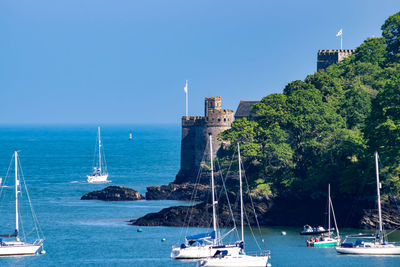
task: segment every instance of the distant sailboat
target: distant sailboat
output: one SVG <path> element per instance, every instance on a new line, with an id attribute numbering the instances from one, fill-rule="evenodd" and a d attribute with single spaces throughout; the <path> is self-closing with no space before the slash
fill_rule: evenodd
<path id="1" fill-rule="evenodd" d="M 132 140 L 133 136 L 132 138 L 132 133 L 129 133 L 129 140 Z"/>
<path id="2" fill-rule="evenodd" d="M 93 172 L 92 174 L 87 176 L 87 179 L 88 183 L 104 183 L 111 182 L 106 179 L 108 179 L 107 166 L 106 168 L 105 158 L 103 163 L 103 161 L 102 152 L 101 154 L 102 147 L 100 131 L 100 125 L 98 128 L 98 153 L 94 153 L 96 154 L 95 159 L 95 165 L 93 168 Z M 97 161 L 96 157 L 98 157 Z"/>
<path id="3" fill-rule="evenodd" d="M 27 193 L 33 219 L 34 219 L 34 224 L 37 234 L 38 239 L 32 243 L 26 242 L 21 241 L 19 233 L 19 223 L 20 219 L 19 208 L 19 203 L 18 198 L 21 193 L 22 188 L 21 187 L 18 171 L 18 153 L 17 151 L 14 152 L 15 170 L 15 226 L 15 231 L 10 234 L 4 234 L 0 235 L 0 256 L 12 256 L 33 255 L 37 254 L 41 248 L 40 254 L 44 254 L 43 244 L 44 240 L 39 237 L 38 222 L 35 214 L 31 204 L 28 192 Z M 3 241 L 2 238 L 11 238 L 15 236 L 15 241 Z"/>

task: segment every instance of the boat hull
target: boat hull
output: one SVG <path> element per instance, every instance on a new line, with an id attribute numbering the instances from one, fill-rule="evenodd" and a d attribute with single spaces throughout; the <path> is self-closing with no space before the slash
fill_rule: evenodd
<path id="1" fill-rule="evenodd" d="M 336 247 L 336 251 L 341 254 L 365 255 L 400 255 L 400 247 L 394 246 L 389 247 L 387 246 L 381 246 L 379 247 L 356 247 L 350 248 L 340 247 Z"/>
<path id="2" fill-rule="evenodd" d="M 321 242 L 309 242 L 308 246 L 315 247 L 332 247 L 340 245 L 338 241 L 329 241 L 325 242 L 323 241 Z"/>
<path id="3" fill-rule="evenodd" d="M 0 247 L 0 257 L 11 256 L 22 256 L 33 255 L 37 254 L 41 246 L 42 245 L 35 245 L 27 243 L 17 242 L 19 243 L 10 243 L 4 242 Z"/>
<path id="4" fill-rule="evenodd" d="M 90 183 L 105 183 L 110 182 L 106 179 L 108 179 L 108 174 L 105 174 L 103 175 L 87 176 L 87 182 Z"/>
<path id="5" fill-rule="evenodd" d="M 240 247 L 235 245 L 229 246 L 229 245 L 221 247 L 222 246 L 215 246 L 207 245 L 205 246 L 196 246 L 183 248 L 177 247 L 173 247 L 171 253 L 171 258 L 178 259 L 197 259 L 213 257 L 218 251 L 224 250 L 228 251 L 228 255 L 239 255 L 241 249 Z"/>
<path id="6" fill-rule="evenodd" d="M 199 261 L 198 266 L 203 267 L 203 266 L 212 267 L 219 267 L 223 266 L 236 267 L 263 267 L 270 266 L 268 263 L 269 257 L 267 256 L 255 256 L 243 255 L 239 255 L 237 256 L 227 256 L 219 258 L 211 258 Z"/>

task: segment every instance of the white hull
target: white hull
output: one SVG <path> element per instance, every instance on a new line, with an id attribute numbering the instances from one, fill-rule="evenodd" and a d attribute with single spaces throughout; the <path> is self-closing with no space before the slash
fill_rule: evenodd
<path id="1" fill-rule="evenodd" d="M 358 247 L 348 248 L 340 247 L 336 247 L 336 251 L 341 254 L 345 254 L 366 255 L 400 255 L 400 248 L 399 246 L 387 245 L 379 245 L 381 246 L 367 247 Z"/>
<path id="2" fill-rule="evenodd" d="M 202 260 L 198 263 L 198 266 L 221 267 L 219 266 L 239 267 L 245 266 L 248 267 L 264 267 L 269 266 L 268 261 L 269 257 L 267 256 L 258 256 L 242 255 L 238 255 L 236 256 L 227 256 L 219 258 L 213 258 Z"/>
<path id="3" fill-rule="evenodd" d="M 5 256 L 17 256 L 30 255 L 34 255 L 37 253 L 41 246 L 41 244 L 35 245 L 27 243 L 21 242 L 3 242 L 3 243 L 0 247 L 0 257 Z"/>
<path id="4" fill-rule="evenodd" d="M 199 259 L 204 258 L 213 257 L 217 251 L 225 250 L 228 251 L 228 255 L 239 255 L 239 253 L 241 249 L 239 246 L 234 245 L 230 246 L 228 245 L 224 247 L 216 247 L 212 245 L 206 245 L 204 246 L 195 246 L 183 248 L 178 247 L 174 247 L 172 248 L 171 257 L 177 259 Z"/>
<path id="5" fill-rule="evenodd" d="M 88 183 L 105 183 L 110 182 L 106 179 L 108 179 L 108 174 L 105 174 L 103 175 L 87 176 L 87 179 Z"/>

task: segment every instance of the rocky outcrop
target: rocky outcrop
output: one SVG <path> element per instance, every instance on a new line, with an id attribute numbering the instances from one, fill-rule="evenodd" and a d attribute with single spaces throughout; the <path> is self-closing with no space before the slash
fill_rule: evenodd
<path id="1" fill-rule="evenodd" d="M 208 227 L 212 226 L 212 208 L 211 204 L 203 202 L 193 206 L 179 206 L 166 208 L 156 213 L 150 213 L 138 219 L 129 221 L 134 225 L 149 226 L 173 226 L 180 227 L 184 226 L 197 227 Z M 218 220 L 219 227 L 233 226 L 233 220 L 226 200 L 220 200 L 217 208 Z M 268 209 L 271 203 L 268 198 L 264 198 L 261 200 L 257 198 L 255 207 L 257 214 L 265 213 Z M 236 195 L 231 195 L 230 199 L 237 198 L 232 203 L 233 215 L 236 222 L 240 221 L 239 216 L 238 200 Z M 256 223 L 252 206 L 248 203 L 245 207 L 245 211 L 252 226 Z"/>
<path id="2" fill-rule="evenodd" d="M 144 198 L 141 194 L 134 190 L 126 187 L 118 186 L 109 186 L 104 189 L 98 191 L 94 191 L 86 194 L 81 197 L 81 200 L 93 200 L 114 201 L 131 201 L 144 199 Z"/>
<path id="3" fill-rule="evenodd" d="M 383 225 L 384 229 L 395 229 L 400 227 L 400 216 L 398 210 L 394 206 L 392 202 L 386 199 L 381 202 L 382 212 L 382 217 Z M 363 228 L 374 229 L 378 229 L 378 215 L 376 209 L 363 209 L 363 215 L 360 221 L 360 226 Z"/>
<path id="4" fill-rule="evenodd" d="M 181 184 L 177 184 L 171 183 L 167 185 L 147 187 L 146 198 L 148 200 L 167 200 L 200 201 L 206 200 L 210 193 L 210 185 L 197 184 L 197 185 L 189 183 Z"/>

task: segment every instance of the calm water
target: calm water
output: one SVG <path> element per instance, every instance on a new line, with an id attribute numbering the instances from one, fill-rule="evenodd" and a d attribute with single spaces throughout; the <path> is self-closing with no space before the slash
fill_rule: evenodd
<path id="1" fill-rule="evenodd" d="M 32 127 L 0 126 L 0 176 L 4 177 L 11 159 L 12 152 L 16 149 L 20 150 L 20 160 L 36 212 L 46 237 L 45 246 L 47 254 L 34 257 L 0 258 L 1 266 L 140 266 L 196 266 L 193 262 L 172 261 L 169 257 L 171 245 L 179 243 L 187 229 L 167 227 L 142 227 L 143 232 L 138 233 L 135 226 L 128 225 L 125 221 L 173 205 L 186 203 L 175 201 L 147 201 L 123 202 L 81 201 L 80 197 L 87 192 L 104 188 L 104 185 L 93 185 L 85 183 L 85 176 L 91 171 L 97 130 L 96 125 L 90 126 L 54 126 Z M 180 131 L 179 125 L 155 126 L 106 126 L 102 127 L 102 135 L 109 173 L 113 184 L 127 186 L 144 193 L 147 186 L 165 184 L 172 181 L 179 168 Z M 284 228 L 264 228 L 263 233 L 267 247 L 272 253 L 271 264 L 277 266 L 400 266 L 400 257 L 365 257 L 337 255 L 333 248 L 306 248 L 304 238 L 297 234 L 300 229 Z M 14 230 L 6 224 L 11 213 L 1 209 L 0 231 L 8 232 Z M 257 250 L 250 232 L 246 231 L 248 250 Z M 134 140 L 128 141 L 129 132 L 133 132 Z M 396 232 L 392 238 L 399 241 L 400 235 Z M 287 236 L 280 236 L 282 230 L 287 231 Z M 191 229 L 191 233 L 198 233 L 200 229 Z M 163 237 L 166 241 L 160 242 Z"/>

